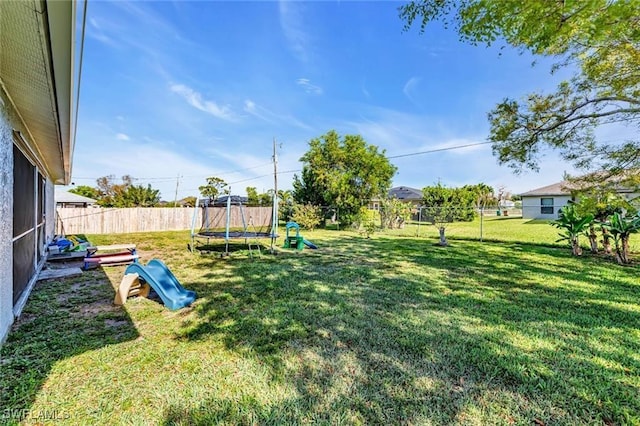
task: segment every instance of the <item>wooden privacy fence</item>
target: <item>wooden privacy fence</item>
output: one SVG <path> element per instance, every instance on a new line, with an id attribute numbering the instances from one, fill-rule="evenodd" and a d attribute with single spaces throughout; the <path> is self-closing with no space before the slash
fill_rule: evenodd
<path id="1" fill-rule="evenodd" d="M 272 207 L 247 207 L 243 206 L 241 210 L 239 205 L 232 205 L 230 209 L 229 216 L 230 228 L 243 228 L 243 220 L 251 232 L 254 228 L 258 231 L 266 232 L 270 231 L 269 227 L 271 223 Z M 208 207 L 206 215 L 206 222 L 203 227 L 212 230 L 222 230 L 226 227 L 227 213 L 225 207 Z M 196 231 L 200 230 L 200 225 L 202 224 L 202 220 L 196 222 Z"/>
<path id="2" fill-rule="evenodd" d="M 178 208 L 57 208 L 56 232 L 58 235 L 87 234 L 110 234 L 180 230 L 190 230 L 192 227 L 194 211 L 193 207 Z M 253 224 L 257 229 L 270 225 L 272 207 L 243 207 L 245 219 L 248 223 L 251 216 Z M 217 207 L 209 209 L 209 216 L 214 215 L 222 218 L 223 228 L 226 220 L 225 207 Z M 197 208 L 195 223 L 196 232 L 202 227 L 203 209 Z M 232 214 L 230 227 L 242 227 L 242 222 L 240 214 Z"/>

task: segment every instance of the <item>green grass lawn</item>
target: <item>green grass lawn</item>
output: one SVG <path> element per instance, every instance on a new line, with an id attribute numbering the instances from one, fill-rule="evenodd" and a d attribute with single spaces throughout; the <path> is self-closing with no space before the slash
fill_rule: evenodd
<path id="1" fill-rule="evenodd" d="M 447 225 L 446 238 L 480 240 L 482 226 L 482 237 L 484 241 L 515 242 L 522 242 L 543 245 L 567 246 L 567 242 L 557 242 L 559 230 L 551 225 L 549 221 L 543 220 L 522 219 L 521 217 L 505 217 L 487 216 L 482 221 L 478 218 L 471 222 L 456 222 Z M 438 229 L 429 223 L 422 223 L 418 226 L 418 222 L 409 222 L 402 230 L 384 231 L 390 235 L 407 236 L 418 236 L 428 238 L 438 238 Z M 631 234 L 631 249 L 640 253 L 640 234 Z M 585 249 L 589 248 L 588 238 L 580 237 L 581 244 Z"/>
<path id="2" fill-rule="evenodd" d="M 87 271 L 79 278 L 40 282 L 0 353 L 0 416 L 7 422 L 58 424 L 362 424 L 640 424 L 640 285 L 638 266 L 621 267 L 604 257 L 572 258 L 567 248 L 511 242 L 487 243 L 455 239 L 447 249 L 434 245 L 435 239 L 379 234 L 368 240 L 351 231 L 301 232 L 319 246 L 320 250 L 286 251 L 251 260 L 245 247 L 222 260 L 217 254 L 191 254 L 187 249 L 187 232 L 89 236 L 93 244 L 136 243 L 144 263 L 155 256 L 164 260 L 185 287 L 199 292 L 194 306 L 172 313 L 155 300 L 133 298 L 123 307 L 112 306 L 114 287 L 121 281 L 124 266 Z"/>

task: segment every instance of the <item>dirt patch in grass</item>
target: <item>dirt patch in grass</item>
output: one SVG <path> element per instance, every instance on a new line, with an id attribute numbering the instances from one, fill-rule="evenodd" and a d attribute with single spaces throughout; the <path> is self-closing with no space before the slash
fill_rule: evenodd
<path id="1" fill-rule="evenodd" d="M 105 325 L 112 328 L 119 328 L 124 327 L 129 325 L 129 322 L 124 320 L 120 320 L 106 319 L 105 321 Z"/>
<path id="2" fill-rule="evenodd" d="M 117 312 L 120 308 L 115 306 L 110 302 L 99 301 L 85 305 L 80 307 L 80 311 L 78 313 L 79 316 L 88 317 L 93 317 L 98 314 L 113 312 Z"/>
<path id="3" fill-rule="evenodd" d="M 69 287 L 67 291 L 56 295 L 56 301 L 60 304 L 67 304 L 75 301 L 79 297 L 89 299 L 93 299 L 104 298 L 104 291 L 94 285 L 87 285 L 87 283 L 78 283 Z"/>

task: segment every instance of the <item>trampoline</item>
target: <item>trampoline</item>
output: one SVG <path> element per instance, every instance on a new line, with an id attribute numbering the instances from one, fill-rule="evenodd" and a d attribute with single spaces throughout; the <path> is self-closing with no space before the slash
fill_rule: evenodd
<path id="1" fill-rule="evenodd" d="M 222 232 L 208 231 L 204 231 L 197 234 L 198 237 L 207 238 L 228 238 L 232 239 L 253 238 L 271 238 L 271 233 L 267 232 L 254 232 L 246 231 L 248 232 L 238 231 L 231 231 L 227 234 L 223 230 Z"/>
<path id="2" fill-rule="evenodd" d="M 196 241 L 204 242 L 209 247 L 212 239 L 223 239 L 225 243 L 223 255 L 229 255 L 229 244 L 231 240 L 244 240 L 252 257 L 254 248 L 260 251 L 259 239 L 271 239 L 272 247 L 277 235 L 277 214 L 277 198 L 274 197 L 274 205 L 269 210 L 262 207 L 248 207 L 243 205 L 241 197 L 228 195 L 225 200 L 219 198 L 213 202 L 206 200 L 198 200 L 198 204 L 201 208 L 195 208 L 192 223 L 190 251 L 196 250 Z M 201 214 L 201 225 L 196 232 L 196 223 L 200 212 Z"/>

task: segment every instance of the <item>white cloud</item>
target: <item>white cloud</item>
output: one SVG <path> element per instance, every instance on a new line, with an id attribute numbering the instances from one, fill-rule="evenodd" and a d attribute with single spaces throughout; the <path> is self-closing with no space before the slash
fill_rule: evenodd
<path id="1" fill-rule="evenodd" d="M 254 101 L 247 99 L 245 102 L 244 111 L 264 121 L 273 124 L 292 126 L 307 130 L 313 130 L 310 126 L 290 115 L 277 114 L 270 110 L 255 103 Z"/>
<path id="2" fill-rule="evenodd" d="M 364 83 L 364 81 L 361 87 L 361 90 L 363 94 L 367 99 L 371 99 L 371 95 L 369 91 L 367 89 Z"/>
<path id="3" fill-rule="evenodd" d="M 345 126 L 362 135 L 368 142 L 386 150 L 387 156 L 392 156 L 438 150 L 443 150 L 433 152 L 391 159 L 392 163 L 398 167 L 398 172 L 394 179 L 393 185 L 403 185 L 419 188 L 439 182 L 449 186 L 458 186 L 483 182 L 494 187 L 505 185 L 512 193 L 518 193 L 557 182 L 561 180 L 564 172 L 573 170 L 570 165 L 558 158 L 556 153 L 550 152 L 540 161 L 540 173 L 526 172 L 516 176 L 511 169 L 505 166 L 500 166 L 492 152 L 490 144 L 477 145 L 456 149 L 449 148 L 486 142 L 486 138 L 481 129 L 476 129 L 472 134 L 445 120 L 419 114 L 411 114 L 384 108 L 361 107 L 363 118 L 347 122 Z"/>
<path id="4" fill-rule="evenodd" d="M 245 105 L 243 109 L 246 112 L 260 119 L 269 123 L 274 123 L 274 120 L 270 119 L 271 118 L 266 117 L 265 113 L 271 113 L 263 108 L 256 105 L 256 103 L 249 99 L 245 100 Z"/>
<path id="5" fill-rule="evenodd" d="M 283 32 L 289 44 L 290 49 L 294 52 L 295 56 L 302 62 L 307 62 L 309 58 L 309 48 L 310 40 L 309 36 L 305 30 L 305 25 L 300 4 L 295 4 L 289 1 L 284 0 L 279 2 L 280 24 Z"/>
<path id="6" fill-rule="evenodd" d="M 413 93 L 419 83 L 421 79 L 417 77 L 411 77 L 405 84 L 403 88 L 403 92 L 406 97 L 411 101 L 414 102 Z"/>
<path id="7" fill-rule="evenodd" d="M 91 37 L 103 43 L 112 47 L 118 47 L 118 43 L 116 43 L 113 39 L 106 35 L 105 31 L 98 21 L 98 20 L 94 18 L 89 18 L 89 25 L 86 30 L 87 37 Z"/>
<path id="8" fill-rule="evenodd" d="M 323 89 L 320 87 L 311 83 L 309 79 L 304 78 L 300 78 L 296 80 L 296 84 L 300 86 L 304 89 L 306 93 L 317 95 L 321 95 L 323 93 Z"/>
<path id="9" fill-rule="evenodd" d="M 235 121 L 238 119 L 228 106 L 220 106 L 213 101 L 208 100 L 204 100 L 201 94 L 186 86 L 181 84 L 175 84 L 171 86 L 171 91 L 183 97 L 187 102 L 189 104 L 195 108 L 212 115 L 217 118 L 229 121 Z"/>
<path id="10" fill-rule="evenodd" d="M 116 137 L 117 140 L 126 141 L 130 140 L 130 137 L 127 135 L 123 133 L 118 133 L 117 132 Z"/>
<path id="11" fill-rule="evenodd" d="M 245 101 L 245 111 L 252 113 L 254 113 L 256 108 L 256 104 L 252 100 L 248 99 L 246 100 Z"/>

